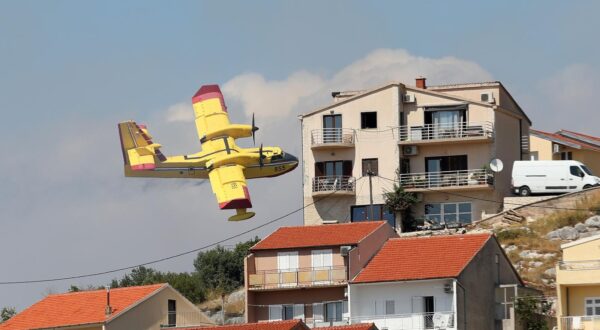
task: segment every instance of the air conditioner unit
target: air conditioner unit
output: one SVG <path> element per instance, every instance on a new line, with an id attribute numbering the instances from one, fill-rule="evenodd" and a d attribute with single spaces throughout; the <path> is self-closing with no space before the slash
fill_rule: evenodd
<path id="1" fill-rule="evenodd" d="M 448 294 L 450 294 L 454 291 L 453 290 L 452 284 L 448 283 L 444 285 L 444 292 Z"/>
<path id="2" fill-rule="evenodd" d="M 418 154 L 418 150 L 417 146 L 403 146 L 402 151 L 403 155 L 406 156 L 411 156 L 416 155 Z"/>
<path id="3" fill-rule="evenodd" d="M 349 255 L 349 251 L 353 248 L 350 246 L 341 246 L 340 251 L 340 255 L 343 256 L 347 256 Z"/>
<path id="4" fill-rule="evenodd" d="M 561 146 L 558 144 L 553 144 L 553 153 L 559 153 L 561 150 Z"/>
<path id="5" fill-rule="evenodd" d="M 493 103 L 495 102 L 495 100 L 492 92 L 487 92 L 485 93 L 481 93 L 480 95 L 480 99 L 482 102 Z"/>
<path id="6" fill-rule="evenodd" d="M 403 102 L 406 103 L 414 103 L 415 101 L 415 95 L 413 94 L 404 94 L 403 97 Z"/>

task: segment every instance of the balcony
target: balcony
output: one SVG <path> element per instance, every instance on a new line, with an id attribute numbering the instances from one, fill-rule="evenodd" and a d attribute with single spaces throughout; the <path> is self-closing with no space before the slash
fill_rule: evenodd
<path id="1" fill-rule="evenodd" d="M 306 268 L 286 271 L 274 270 L 257 272 L 256 274 L 250 274 L 248 280 L 249 290 L 271 290 L 290 289 L 312 287 L 317 287 L 345 286 L 347 283 L 346 267 L 342 266 L 334 266 L 330 267 Z"/>
<path id="2" fill-rule="evenodd" d="M 160 328 L 167 328 L 195 326 L 206 326 L 209 319 L 205 314 L 199 311 L 190 311 L 188 312 L 178 312 L 164 313 L 161 317 Z M 138 323 L 137 328 L 146 328 L 147 325 L 139 324 Z"/>
<path id="3" fill-rule="evenodd" d="M 431 124 L 426 124 L 419 126 L 399 126 L 399 144 L 403 145 L 406 144 L 416 145 L 421 144 L 440 144 L 454 142 L 462 142 L 473 143 L 490 142 L 493 140 L 494 132 L 493 124 L 490 122 L 457 122 L 453 123 Z"/>
<path id="4" fill-rule="evenodd" d="M 473 170 L 446 171 L 436 172 L 414 173 L 400 174 L 400 183 L 406 191 L 415 192 L 419 192 L 435 190 L 437 191 L 464 190 L 481 190 L 492 189 L 494 181 L 492 173 L 485 169 L 477 169 Z"/>
<path id="5" fill-rule="evenodd" d="M 319 176 L 313 178 L 312 185 L 312 196 L 318 196 L 327 195 L 331 194 L 335 192 L 336 195 L 340 195 L 351 196 L 355 195 L 355 178 L 350 176 Z"/>
<path id="6" fill-rule="evenodd" d="M 586 260 L 582 261 L 560 261 L 558 264 L 557 283 L 561 285 L 582 285 L 591 284 L 595 285 L 600 284 L 600 260 Z"/>
<path id="7" fill-rule="evenodd" d="M 352 317 L 351 322 L 352 324 L 361 323 L 374 323 L 379 329 L 400 330 L 442 329 L 455 329 L 454 322 L 454 312 L 449 311 L 447 312 L 420 313 L 380 315 Z"/>
<path id="8" fill-rule="evenodd" d="M 560 317 L 559 320 L 561 330 L 600 330 L 600 316 L 571 316 L 567 317 Z"/>
<path id="9" fill-rule="evenodd" d="M 316 129 L 311 131 L 311 147 L 314 151 L 314 149 L 340 148 L 353 148 L 355 140 L 355 133 L 354 129 L 342 128 L 325 128 L 323 129 Z"/>

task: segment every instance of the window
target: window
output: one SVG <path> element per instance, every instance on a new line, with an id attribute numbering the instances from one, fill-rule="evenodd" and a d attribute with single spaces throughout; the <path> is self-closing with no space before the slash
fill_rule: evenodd
<path id="1" fill-rule="evenodd" d="M 323 143 L 338 143 L 342 142 L 342 115 L 324 115 L 323 118 Z"/>
<path id="2" fill-rule="evenodd" d="M 561 152 L 561 160 L 572 160 L 572 152 Z"/>
<path id="3" fill-rule="evenodd" d="M 369 171 L 372 172 L 372 175 L 378 176 L 378 159 L 376 158 L 372 158 L 370 159 L 362 159 L 362 176 L 367 176 Z"/>
<path id="4" fill-rule="evenodd" d="M 598 297 L 595 297 L 591 298 L 585 298 L 585 302 L 586 316 L 596 316 L 600 315 L 600 298 Z"/>
<path id="5" fill-rule="evenodd" d="M 377 128 L 377 112 L 362 112 L 361 115 L 361 129 L 368 129 Z"/>
<path id="6" fill-rule="evenodd" d="M 319 177 L 320 176 L 352 176 L 352 161 L 338 161 L 316 162 L 315 165 L 315 176 Z"/>
<path id="7" fill-rule="evenodd" d="M 459 225 L 472 223 L 472 212 L 471 203 L 466 203 L 433 203 L 425 205 L 425 219 L 433 224 L 440 225 Z"/>
<path id="8" fill-rule="evenodd" d="M 174 327 L 177 325 L 176 318 L 177 314 L 176 309 L 176 300 L 170 300 L 169 298 L 168 303 L 168 326 L 170 327 Z"/>
<path id="9" fill-rule="evenodd" d="M 426 167 L 426 172 L 454 171 L 461 171 L 468 170 L 468 166 L 467 155 L 458 155 L 454 156 L 430 157 L 425 157 Z"/>
<path id="10" fill-rule="evenodd" d="M 298 252 L 293 251 L 295 252 L 278 252 L 277 254 L 278 270 L 280 271 L 284 271 L 297 270 L 298 268 Z"/>
<path id="11" fill-rule="evenodd" d="M 591 170 L 586 166 L 585 165 L 581 165 L 581 167 L 586 174 L 592 176 L 593 176 L 593 174 Z"/>
<path id="12" fill-rule="evenodd" d="M 333 266 L 332 263 L 332 251 L 331 249 L 327 249 L 325 250 L 312 250 L 311 252 L 312 266 L 313 268 L 322 269 L 329 269 Z"/>
<path id="13" fill-rule="evenodd" d="M 283 308 L 283 320 L 292 320 L 294 317 L 294 305 L 284 305 Z"/>
<path id="14" fill-rule="evenodd" d="M 533 151 L 531 152 L 530 153 L 530 160 L 534 161 L 539 160 L 539 153 L 537 151 Z"/>
<path id="15" fill-rule="evenodd" d="M 393 300 L 387 300 L 385 306 L 385 314 L 387 315 L 391 315 L 395 314 L 395 301 Z"/>
<path id="16" fill-rule="evenodd" d="M 289 320 L 296 319 L 304 319 L 304 304 L 298 304 L 294 305 L 291 304 L 287 305 L 268 305 L 269 311 L 269 321 Z"/>
<path id="17" fill-rule="evenodd" d="M 351 221 L 354 222 L 366 221 L 375 220 L 384 220 L 388 222 L 391 226 L 395 228 L 395 215 L 391 212 L 385 208 L 383 204 L 373 204 L 373 219 L 371 219 L 370 205 L 357 205 L 351 206 Z"/>
<path id="18" fill-rule="evenodd" d="M 570 174 L 577 177 L 583 177 L 586 175 L 583 172 L 579 167 L 580 166 L 570 166 Z"/>
<path id="19" fill-rule="evenodd" d="M 325 305 L 325 321 L 329 322 L 333 322 L 342 321 L 343 308 L 342 303 L 341 301 L 337 302 L 333 302 L 327 303 Z"/>

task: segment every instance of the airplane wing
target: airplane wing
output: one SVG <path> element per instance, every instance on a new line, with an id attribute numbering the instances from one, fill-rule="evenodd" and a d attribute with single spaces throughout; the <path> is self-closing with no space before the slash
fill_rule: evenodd
<path id="1" fill-rule="evenodd" d="M 243 220 L 255 215 L 251 212 L 246 213 L 246 208 L 251 208 L 252 204 L 243 172 L 244 167 L 239 165 L 218 167 L 209 172 L 209 177 L 212 189 L 217 199 L 220 209 L 237 209 L 237 215 L 229 218 L 233 221 Z"/>

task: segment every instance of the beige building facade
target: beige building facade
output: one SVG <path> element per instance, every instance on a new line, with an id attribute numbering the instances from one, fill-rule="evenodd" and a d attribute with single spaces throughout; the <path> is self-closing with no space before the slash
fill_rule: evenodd
<path id="1" fill-rule="evenodd" d="M 565 130 L 559 130 L 558 132 L 552 133 L 531 129 L 530 134 L 531 147 L 530 160 L 575 160 L 584 164 L 597 176 L 600 172 L 600 137 L 591 136 L 586 134 Z"/>
<path id="2" fill-rule="evenodd" d="M 587 329 L 600 329 L 600 234 L 562 245 L 563 259 L 557 266 L 557 275 L 556 279 L 558 303 L 557 314 L 559 329 L 564 330 Z"/>
<path id="3" fill-rule="evenodd" d="M 335 103 L 301 116 L 303 151 L 304 224 L 317 224 L 385 219 L 395 228 L 400 229 L 400 219 L 383 208 L 383 193 L 392 189 L 394 180 L 401 183 L 406 190 L 417 193 L 420 201 L 413 210 L 415 217 L 439 224 L 458 225 L 478 220 L 487 214 L 497 213 L 502 207 L 503 197 L 511 194 L 510 185 L 512 161 L 529 158 L 529 128 L 532 123 L 500 82 L 426 87 L 424 77 L 416 80 L 417 88 L 400 83 L 391 83 L 368 91 L 333 93 Z M 491 159 L 500 159 L 505 166 L 498 174 L 489 170 Z M 373 210 L 369 207 L 372 186 Z M 368 175 L 369 171 L 373 174 L 370 185 Z"/>

